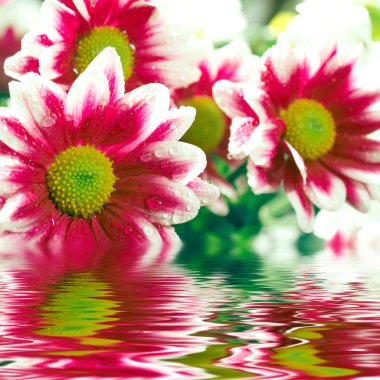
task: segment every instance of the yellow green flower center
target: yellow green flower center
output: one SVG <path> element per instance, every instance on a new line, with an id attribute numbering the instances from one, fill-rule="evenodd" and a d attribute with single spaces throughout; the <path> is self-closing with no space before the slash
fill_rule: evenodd
<path id="1" fill-rule="evenodd" d="M 289 24 L 294 18 L 296 14 L 297 13 L 284 11 L 277 14 L 270 20 L 269 24 L 269 28 L 272 33 L 274 36 L 278 36 L 280 33 L 285 32 Z"/>
<path id="2" fill-rule="evenodd" d="M 224 136 L 226 128 L 226 120 L 222 111 L 217 106 L 212 98 L 206 95 L 202 95 L 187 99 L 182 102 L 181 105 L 190 106 L 194 107 L 196 110 L 196 117 L 192 125 L 182 139 L 183 141 L 196 145 L 206 152 L 209 152 L 216 148 L 221 142 Z"/>
<path id="3" fill-rule="evenodd" d="M 336 134 L 335 127 L 335 123 L 332 115 L 323 105 L 316 101 L 308 99 L 297 99 L 287 109 L 281 112 L 280 116 L 286 125 L 286 130 L 284 139 L 294 147 L 305 160 L 312 160 L 320 157 L 330 151 L 334 144 Z"/>
<path id="4" fill-rule="evenodd" d="M 115 48 L 121 60 L 125 80 L 129 79 L 133 71 L 134 59 L 134 50 L 130 44 L 126 33 L 114 27 L 103 26 L 92 29 L 90 33 L 78 40 L 75 61 L 75 68 L 78 74 L 82 73 L 99 53 L 107 47 L 111 47 Z"/>
<path id="5" fill-rule="evenodd" d="M 372 26 L 372 38 L 376 41 L 380 41 L 380 6 L 373 1 L 368 1 L 363 4 L 367 10 L 369 14 Z"/>
<path id="6" fill-rule="evenodd" d="M 54 161 L 49 167 L 47 171 L 47 186 L 52 200 L 58 210 L 71 216 L 76 216 L 84 218 L 90 217 L 95 213 L 100 211 L 109 198 L 114 189 L 116 178 L 113 171 L 112 162 L 101 152 L 90 146 L 81 146 L 79 147 L 72 147 L 60 153 L 56 156 Z"/>

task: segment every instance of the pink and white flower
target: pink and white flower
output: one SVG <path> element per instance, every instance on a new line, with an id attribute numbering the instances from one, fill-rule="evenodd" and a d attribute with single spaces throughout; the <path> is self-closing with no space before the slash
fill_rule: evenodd
<path id="1" fill-rule="evenodd" d="M 228 181 L 217 173 L 212 157 L 215 155 L 227 160 L 229 132 L 227 127 L 230 120 L 216 104 L 213 97 L 212 88 L 216 82 L 223 79 L 235 82 L 246 82 L 252 78 L 258 65 L 259 58 L 252 54 L 249 47 L 243 41 L 235 41 L 219 49 L 211 49 L 208 55 L 199 65 L 202 74 L 199 80 L 186 88 L 175 90 L 172 95 L 174 102 L 178 105 L 193 106 L 197 111 L 195 121 L 182 140 L 200 147 L 208 155 L 207 168 L 203 177 L 214 182 L 220 189 L 222 195 L 233 199 L 236 195 L 234 189 Z M 216 213 L 224 215 L 228 212 L 228 206 L 221 197 L 218 202 L 214 203 L 211 207 Z"/>
<path id="2" fill-rule="evenodd" d="M 291 47 L 284 39 L 265 54 L 256 84 L 236 84 L 226 81 L 220 81 L 214 87 L 214 95 L 218 104 L 232 120 L 229 147 L 231 157 L 239 159 L 248 158 L 248 177 L 250 186 L 256 194 L 275 192 L 283 182 L 286 194 L 295 210 L 300 227 L 306 232 L 313 229 L 314 205 L 322 209 L 333 211 L 339 209 L 346 201 L 359 210 L 367 211 L 374 194 L 373 185 L 380 183 L 380 143 L 369 135 L 380 129 L 379 94 L 356 86 L 355 58 L 348 56 L 335 45 L 322 51 L 308 50 L 305 46 Z"/>
<path id="3" fill-rule="evenodd" d="M 164 84 L 170 88 L 184 87 L 198 79 L 200 74 L 196 66 L 202 53 L 201 49 L 190 43 L 191 33 L 181 26 L 169 23 L 166 16 L 149 0 L 45 0 L 42 6 L 40 17 L 40 27 L 33 30 L 23 38 L 21 51 L 6 61 L 5 68 L 7 75 L 19 80 L 27 72 L 36 72 L 68 89 L 76 78 L 104 48 L 110 46 L 115 48 L 121 59 L 126 87 L 129 90 L 144 84 L 156 82 Z"/>
<path id="4" fill-rule="evenodd" d="M 21 39 L 24 35 L 26 33 L 35 26 L 38 20 L 38 16 L 41 5 L 40 1 L 36 0 L 10 0 L 8 1 L 0 1 L 0 84 L 0 92 L 6 92 L 8 83 L 11 79 L 5 76 L 3 69 L 5 59 L 16 53 L 21 48 Z"/>
<path id="5" fill-rule="evenodd" d="M 380 205 L 378 200 L 371 202 L 370 208 L 368 213 L 362 213 L 348 205 L 346 205 L 339 210 L 334 212 L 322 211 L 317 215 L 314 233 L 319 237 L 325 240 L 328 248 L 338 255 L 345 254 L 350 254 L 354 252 L 359 255 L 368 254 L 378 256 L 380 245 L 379 229 L 380 227 Z"/>
<path id="6" fill-rule="evenodd" d="M 70 241 L 81 238 L 95 243 L 112 240 L 143 239 L 158 241 L 176 235 L 169 225 L 185 222 L 195 217 L 201 205 L 207 205 L 218 198 L 218 189 L 197 177 L 206 167 L 206 156 L 198 147 L 178 141 L 190 126 L 195 116 L 195 110 L 190 107 L 185 107 L 169 109 L 170 99 L 169 90 L 161 84 L 146 85 L 124 95 L 124 83 L 121 62 L 114 48 L 106 48 L 74 82 L 68 93 L 56 84 L 34 73 L 25 74 L 21 82 L 11 82 L 10 89 L 12 108 L 0 108 L 0 150 L 2 163 L 0 197 L 3 205 L 0 211 L 0 230 L 5 234 L 15 233 L 24 238 L 46 241 Z"/>
<path id="7" fill-rule="evenodd" d="M 376 77 L 379 81 L 378 71 L 378 67 L 380 63 L 380 43 L 378 40 L 378 27 L 371 16 L 371 11 L 379 12 L 379 5 L 378 1 L 364 0 L 305 0 L 296 6 L 298 14 L 291 20 L 286 30 L 286 37 L 293 43 L 297 44 L 301 43 L 310 44 L 320 44 L 322 40 L 333 38 L 338 41 L 339 45 L 345 48 L 354 48 L 359 44 L 363 46 L 363 51 L 360 57 L 359 62 L 362 67 L 362 76 L 366 75 L 371 82 Z"/>

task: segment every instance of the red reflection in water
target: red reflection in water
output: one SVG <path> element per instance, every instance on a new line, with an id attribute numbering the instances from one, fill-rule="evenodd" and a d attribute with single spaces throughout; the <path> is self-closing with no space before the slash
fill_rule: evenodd
<path id="1" fill-rule="evenodd" d="M 192 334 L 211 329 L 213 324 L 206 321 L 209 306 L 215 301 L 194 285 L 194 281 L 185 276 L 182 271 L 165 262 L 166 252 L 161 252 L 153 262 L 145 259 L 144 252 L 133 251 L 124 252 L 111 250 L 106 253 L 98 253 L 85 257 L 74 251 L 56 255 L 48 251 L 26 251 L 17 253 L 17 261 L 10 255 L 2 255 L 1 290 L 0 336 L 1 344 L 0 349 L 3 379 L 66 379 L 70 378 L 135 379 L 150 378 L 181 379 L 208 378 L 203 370 L 171 361 L 163 361 L 203 350 L 206 345 L 214 344 L 214 338 L 196 336 Z"/>
<path id="2" fill-rule="evenodd" d="M 255 379 L 317 379 L 321 380 L 333 378 L 346 379 L 380 379 L 380 364 L 380 300 L 359 300 L 366 290 L 359 284 L 351 284 L 351 291 L 344 293 L 331 293 L 314 285 L 315 278 L 310 278 L 306 282 L 298 284 L 296 292 L 283 292 L 281 300 L 268 296 L 260 297 L 256 302 L 241 304 L 241 308 L 247 312 L 243 323 L 253 327 L 243 332 L 229 334 L 243 341 L 257 341 L 233 349 L 230 356 L 221 361 L 226 365 L 256 374 Z"/>
<path id="3" fill-rule="evenodd" d="M 206 378 L 235 379 L 349 379 L 380 378 L 380 331 L 379 327 L 380 301 L 359 282 L 351 283 L 342 290 L 334 292 L 317 285 L 313 272 L 294 275 L 292 282 L 285 281 L 283 289 L 274 291 L 268 278 L 246 274 L 247 282 L 252 281 L 252 289 L 228 285 L 221 275 L 199 278 L 171 263 L 165 249 L 147 258 L 146 247 L 131 246 L 123 251 L 117 249 L 88 253 L 75 251 L 55 252 L 48 250 L 17 250 L 17 255 L 3 254 L 0 272 L 0 379 L 113 379 L 201 379 Z"/>

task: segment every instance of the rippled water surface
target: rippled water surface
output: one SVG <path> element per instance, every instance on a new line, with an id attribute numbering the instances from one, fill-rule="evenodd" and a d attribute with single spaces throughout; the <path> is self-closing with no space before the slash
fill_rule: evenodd
<path id="1" fill-rule="evenodd" d="M 354 254 L 342 257 L 324 251 L 308 257 L 294 252 L 270 252 L 265 255 L 247 252 L 218 257 L 218 253 L 202 254 L 194 251 L 182 253 L 176 262 L 149 266 L 110 254 L 106 257 L 77 260 L 75 254 L 62 257 L 45 253 L 3 254 L 1 258 L 0 285 L 0 379 L 218 379 L 380 379 L 380 271 L 377 261 Z"/>

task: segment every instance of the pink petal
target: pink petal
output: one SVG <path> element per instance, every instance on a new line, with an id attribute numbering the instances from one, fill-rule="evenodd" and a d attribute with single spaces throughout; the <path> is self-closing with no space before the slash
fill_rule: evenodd
<path id="1" fill-rule="evenodd" d="M 218 188 L 212 184 L 206 181 L 202 180 L 198 178 L 196 178 L 187 184 L 187 188 L 188 187 L 196 194 L 199 199 L 202 206 L 207 206 L 216 202 L 220 195 L 220 192 Z"/>
<path id="2" fill-rule="evenodd" d="M 230 138 L 228 146 L 229 156 L 230 158 L 241 159 L 245 158 L 252 153 L 252 138 L 254 131 L 257 127 L 257 125 L 253 119 L 248 117 L 235 117 L 232 121 Z"/>
<path id="3" fill-rule="evenodd" d="M 351 159 L 357 160 L 364 163 L 380 163 L 380 142 L 364 136 L 356 135 L 357 136 L 339 133 L 336 140 L 333 150 L 334 155 L 344 157 L 348 157 Z"/>
<path id="4" fill-rule="evenodd" d="M 34 141 L 27 132 L 24 127 L 20 121 L 15 115 L 14 109 L 2 107 L 0 109 L 0 141 L 4 143 L 8 147 L 12 149 L 12 150 L 21 154 L 28 155 L 31 153 L 31 146 Z"/>
<path id="5" fill-rule="evenodd" d="M 162 248 L 163 243 L 160 235 L 155 225 L 154 225 L 142 215 L 133 208 L 125 207 L 122 209 L 112 206 L 106 206 L 102 212 L 98 219 L 99 224 L 104 232 L 112 242 L 116 242 L 120 241 L 127 242 L 128 250 L 136 251 L 136 249 L 140 252 L 142 263 L 147 263 L 156 257 Z"/>
<path id="6" fill-rule="evenodd" d="M 97 240 L 92 229 L 91 220 L 85 220 L 78 218 L 73 218 L 67 229 L 65 235 L 65 245 L 69 244 L 72 248 L 77 247 L 86 252 L 93 250 L 96 246 Z"/>
<path id="7" fill-rule="evenodd" d="M 172 108 L 166 117 L 148 139 L 147 142 L 151 142 L 169 140 L 180 140 L 187 131 L 191 126 L 195 118 L 196 110 L 192 107 L 183 107 L 178 108 Z"/>
<path id="8" fill-rule="evenodd" d="M 72 46 L 64 42 L 58 42 L 44 49 L 39 58 L 39 72 L 45 77 L 51 80 L 55 80 L 58 82 L 62 82 L 65 78 L 67 82 L 68 81 L 73 82 L 75 78 L 75 75 L 72 71 L 72 65 L 73 55 Z"/>
<path id="9" fill-rule="evenodd" d="M 291 101 L 302 94 L 303 84 L 308 81 L 309 69 L 304 61 L 297 56 L 296 53 L 288 43 L 282 41 L 267 51 L 264 57 L 264 63 L 261 72 L 261 80 L 264 91 L 269 95 L 273 102 L 278 106 L 286 109 Z"/>
<path id="10" fill-rule="evenodd" d="M 282 136 L 286 128 L 285 124 L 279 119 L 274 119 L 261 123 L 257 127 L 253 132 L 251 138 L 251 152 L 250 156 L 257 166 L 259 166 L 267 168 L 271 167 L 273 161 L 278 152 L 279 146 L 282 140 Z"/>
<path id="11" fill-rule="evenodd" d="M 307 172 L 305 163 L 303 158 L 302 157 L 296 150 L 293 146 L 286 141 L 284 141 L 284 145 L 285 149 L 298 169 L 301 175 L 303 182 L 306 182 L 307 176 Z"/>
<path id="12" fill-rule="evenodd" d="M 364 163 L 353 160 L 349 158 L 338 157 L 330 154 L 324 156 L 321 160 L 328 167 L 332 170 L 342 175 L 360 182 L 371 184 L 380 184 L 380 163 Z"/>
<path id="13" fill-rule="evenodd" d="M 121 28 L 128 31 L 128 35 L 131 41 L 140 41 L 144 44 L 148 44 L 149 46 L 149 41 L 145 41 L 145 37 L 147 37 L 152 27 L 152 20 L 157 13 L 157 9 L 155 5 L 145 0 L 141 1 L 123 1 L 119 3 L 119 22 Z"/>
<path id="14" fill-rule="evenodd" d="M 128 7 L 128 3 L 132 3 L 130 0 L 124 1 L 126 0 L 93 0 L 91 4 L 92 9 L 91 10 L 91 20 L 92 24 L 97 26 L 104 25 L 108 25 L 113 23 L 113 20 L 110 18 L 116 19 L 120 19 L 124 16 L 122 10 Z"/>
<path id="15" fill-rule="evenodd" d="M 257 87 L 254 83 L 248 84 L 243 88 L 244 99 L 257 117 L 260 123 L 267 122 L 267 119 L 272 119 L 278 116 L 278 112 L 272 100 L 268 94 L 261 89 Z"/>
<path id="16" fill-rule="evenodd" d="M 64 117 L 64 103 L 66 99 L 66 93 L 58 86 L 52 82 L 47 80 L 36 74 L 26 74 L 23 78 L 20 91 L 24 101 L 17 106 L 23 107 L 23 112 L 28 113 L 26 116 L 30 124 L 34 124 L 30 132 L 34 135 L 39 138 L 41 133 L 46 141 L 50 141 L 55 148 L 54 151 L 63 149 L 65 145 L 65 141 L 63 141 L 64 132 L 61 127 L 66 127 L 66 121 Z"/>
<path id="17" fill-rule="evenodd" d="M 107 108 L 108 103 L 110 99 L 110 95 L 109 84 L 106 77 L 100 72 L 95 72 L 92 70 L 86 70 L 74 82 L 68 93 L 65 105 L 65 113 L 67 118 L 75 129 L 79 130 L 88 127 L 88 124 L 92 124 L 101 118 Z"/>
<path id="18" fill-rule="evenodd" d="M 297 169 L 294 164 L 288 163 L 285 174 L 284 184 L 284 188 L 288 198 L 290 202 L 295 210 L 299 226 L 303 231 L 307 233 L 312 232 L 313 228 L 314 220 L 314 210 L 313 205 L 306 195 L 303 189 L 303 181 Z"/>
<path id="19" fill-rule="evenodd" d="M 320 208 L 329 211 L 336 211 L 343 205 L 346 199 L 346 188 L 344 182 L 316 160 L 308 162 L 307 167 L 307 172 L 308 174 L 304 190 L 309 199 Z"/>
<path id="20" fill-rule="evenodd" d="M 203 172 L 206 166 L 206 157 L 203 151 L 199 148 L 193 145 L 182 142 L 172 141 L 161 141 L 144 146 L 139 157 L 136 167 L 127 162 L 125 169 L 129 174 L 142 173 L 147 173 L 158 174 L 172 179 L 185 184 L 196 177 Z"/>
<path id="21" fill-rule="evenodd" d="M 117 160 L 132 152 L 149 138 L 160 125 L 163 119 L 167 114 L 169 109 L 170 97 L 168 89 L 164 86 L 160 84 L 149 84 L 138 88 L 127 94 L 119 101 L 114 114 L 117 119 L 115 129 L 107 132 L 102 142 L 105 146 L 105 150 Z"/>
<path id="22" fill-rule="evenodd" d="M 140 62 L 135 67 L 135 75 L 144 83 L 151 83 L 155 82 L 162 83 L 173 89 L 186 87 L 190 84 L 198 81 L 201 73 L 198 68 L 198 64 L 204 53 L 202 46 L 194 40 L 190 30 L 170 23 L 165 14 L 148 8 L 155 2 L 135 1 L 124 15 L 125 21 L 122 21 L 125 30 L 131 31 L 130 36 L 131 40 L 136 48 L 136 61 Z M 137 25 L 134 19 L 141 20 L 148 20 L 143 24 Z M 134 28 L 130 27 L 133 22 Z"/>
<path id="23" fill-rule="evenodd" d="M 117 181 L 117 190 L 114 194 L 113 199 L 113 203 L 125 202 L 131 206 L 135 207 L 144 214 L 148 215 L 150 222 L 168 225 L 182 223 L 186 222 L 192 219 L 197 215 L 200 205 L 199 199 L 191 189 L 180 183 L 172 181 L 164 177 L 151 174 L 122 178 Z"/>
<path id="24" fill-rule="evenodd" d="M 65 41 L 75 42 L 76 31 L 79 25 L 79 21 L 77 16 L 74 11 L 65 6 L 63 3 L 56 0 L 45 0 L 41 7 L 40 13 L 40 17 L 42 22 L 49 26 L 49 37 L 53 39 L 56 42 L 62 40 L 63 37 Z"/>
<path id="25" fill-rule="evenodd" d="M 25 34 L 22 40 L 22 50 L 26 52 L 33 57 L 39 57 L 44 50 L 45 49 L 53 44 L 50 38 L 42 31 L 38 29 L 33 29 Z"/>
<path id="26" fill-rule="evenodd" d="M 26 188 L 24 188 L 6 200 L 6 202 L 0 211 L 0 231 L 9 231 L 19 233 L 26 232 L 38 225 L 39 221 L 43 219 L 52 212 L 54 207 L 48 197 L 45 185 L 33 185 Z"/>
<path id="27" fill-rule="evenodd" d="M 267 169 L 255 165 L 253 161 L 251 160 L 248 161 L 247 168 L 248 184 L 252 189 L 255 194 L 261 194 L 272 193 L 278 190 L 282 182 L 284 175 L 284 164 L 281 157 L 279 155 L 274 162 L 272 167 Z"/>
<path id="28" fill-rule="evenodd" d="M 90 20 L 91 0 L 72 0 L 72 1 L 79 12 L 86 21 L 90 21 Z"/>
<path id="29" fill-rule="evenodd" d="M 16 79 L 21 80 L 23 75 L 30 72 L 39 73 L 39 59 L 32 56 L 25 52 L 21 51 L 6 59 L 4 65 L 4 70 L 6 74 L 12 78 Z"/>
<path id="30" fill-rule="evenodd" d="M 362 212 L 368 212 L 370 207 L 371 201 L 371 197 L 367 188 L 368 187 L 358 181 L 347 179 L 349 178 L 344 178 L 346 188 L 347 196 L 347 202 L 357 209 Z"/>
<path id="31" fill-rule="evenodd" d="M 54 225 L 51 232 L 50 238 L 49 240 L 53 243 L 58 244 L 62 244 L 66 239 L 66 234 L 69 227 L 72 221 L 72 219 L 66 214 L 62 214 L 55 221 Z"/>
<path id="32" fill-rule="evenodd" d="M 85 71 L 91 71 L 95 73 L 99 73 L 104 74 L 108 81 L 109 88 L 110 92 L 110 102 L 114 103 L 123 97 L 124 93 L 124 76 L 121 62 L 119 56 L 114 48 L 108 47 L 101 52 L 92 62 Z"/>
<path id="33" fill-rule="evenodd" d="M 224 217 L 228 215 L 230 210 L 229 206 L 226 201 L 223 197 L 220 197 L 220 198 L 211 204 L 209 206 L 210 211 L 217 215 Z"/>
<path id="34" fill-rule="evenodd" d="M 247 102 L 244 97 L 244 87 L 249 84 L 233 83 L 226 80 L 222 80 L 215 83 L 212 90 L 214 99 L 217 104 L 229 118 L 233 119 L 235 117 L 249 117 L 253 119 L 253 123 L 258 124 L 258 117 Z"/>
<path id="35" fill-rule="evenodd" d="M 17 160 L 14 156 L 6 155 L 0 155 L 0 197 L 9 196 L 17 191 L 23 187 L 28 186 L 35 183 L 44 184 L 46 180 L 44 170 L 35 166 L 26 165 L 21 161 Z"/>
<path id="36" fill-rule="evenodd" d="M 214 82 L 225 79 L 235 82 L 244 82 L 250 80 L 256 72 L 260 61 L 259 57 L 253 55 L 250 48 L 244 41 L 236 40 L 221 48 L 216 50 L 214 55 L 210 60 L 212 59 L 213 68 L 217 72 L 213 80 Z"/>

